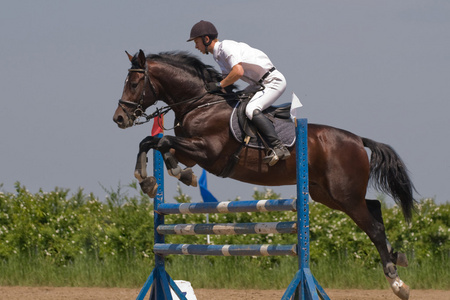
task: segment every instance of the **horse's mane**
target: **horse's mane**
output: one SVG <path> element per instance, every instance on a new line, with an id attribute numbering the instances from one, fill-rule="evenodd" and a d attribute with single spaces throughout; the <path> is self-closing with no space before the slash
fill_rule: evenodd
<path id="1" fill-rule="evenodd" d="M 180 51 L 178 52 L 162 52 L 158 54 L 150 54 L 146 57 L 148 61 L 154 61 L 164 63 L 180 69 L 185 71 L 194 76 L 199 78 L 206 83 L 207 82 L 216 82 L 222 80 L 222 74 L 215 70 L 212 66 L 204 64 L 200 59 L 193 55 L 187 52 Z M 137 55 L 135 55 L 132 61 L 133 68 L 138 66 Z"/>

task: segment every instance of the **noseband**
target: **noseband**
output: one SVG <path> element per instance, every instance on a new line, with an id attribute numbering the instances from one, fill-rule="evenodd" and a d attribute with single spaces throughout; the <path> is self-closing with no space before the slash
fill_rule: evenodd
<path id="1" fill-rule="evenodd" d="M 145 114 L 145 110 L 143 108 L 146 86 L 146 82 L 148 81 L 151 90 L 156 102 L 157 97 L 155 88 L 153 84 L 149 75 L 148 68 L 147 64 L 145 64 L 145 69 L 129 69 L 128 72 L 136 72 L 144 74 L 144 86 L 138 103 L 124 100 L 119 98 L 119 105 L 127 115 L 128 119 L 134 119 L 133 123 L 136 125 L 141 124 L 146 122 L 140 122 L 138 121 L 141 116 L 149 120 L 148 116 Z M 125 108 L 124 105 L 136 108 L 131 115 Z"/>

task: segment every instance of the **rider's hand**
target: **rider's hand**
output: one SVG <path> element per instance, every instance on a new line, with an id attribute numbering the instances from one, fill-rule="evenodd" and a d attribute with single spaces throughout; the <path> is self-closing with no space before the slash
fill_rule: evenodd
<path id="1" fill-rule="evenodd" d="M 208 84 L 207 82 L 206 88 L 208 92 L 216 92 L 221 90 L 221 87 L 220 82 L 209 82 Z"/>

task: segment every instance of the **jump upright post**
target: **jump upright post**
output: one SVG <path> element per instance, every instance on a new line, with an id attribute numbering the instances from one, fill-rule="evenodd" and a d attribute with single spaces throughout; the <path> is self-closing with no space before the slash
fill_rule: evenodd
<path id="1" fill-rule="evenodd" d="M 154 214 L 155 242 L 154 246 L 155 260 L 155 266 L 136 299 L 143 300 L 151 287 L 149 300 L 172 300 L 170 286 L 181 300 L 186 300 L 186 298 L 173 280 L 165 270 L 164 256 L 169 254 L 192 255 L 243 256 L 297 255 L 299 269 L 283 295 L 281 300 L 298 299 L 330 299 L 312 274 L 309 267 L 309 209 L 307 137 L 307 119 L 296 119 L 297 199 L 263 200 L 238 201 L 211 203 L 184 203 L 180 204 L 164 203 L 164 189 L 163 162 L 162 155 L 157 151 L 153 152 L 154 174 L 158 184 L 157 195 L 154 200 Z M 298 243 L 293 245 L 200 245 L 178 244 L 165 244 L 165 234 L 249 234 L 251 233 L 267 234 L 272 233 L 297 233 Z M 218 213 L 282 211 L 295 210 L 297 214 L 297 222 L 289 222 L 249 223 L 231 224 L 164 224 L 164 215 L 171 214 Z"/>

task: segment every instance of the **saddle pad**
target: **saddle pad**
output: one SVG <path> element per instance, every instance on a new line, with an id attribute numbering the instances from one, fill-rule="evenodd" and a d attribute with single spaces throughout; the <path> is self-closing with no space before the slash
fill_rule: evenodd
<path id="1" fill-rule="evenodd" d="M 294 145 L 296 137 L 295 132 L 295 123 L 291 120 L 281 119 L 275 118 L 274 124 L 276 132 L 281 141 L 286 147 L 290 147 Z M 244 142 L 245 134 L 239 124 L 237 113 L 237 109 L 238 103 L 233 110 L 230 119 L 230 128 L 235 139 L 240 142 Z M 248 146 L 253 148 L 264 149 L 264 145 L 258 136 L 257 138 L 251 138 Z"/>

